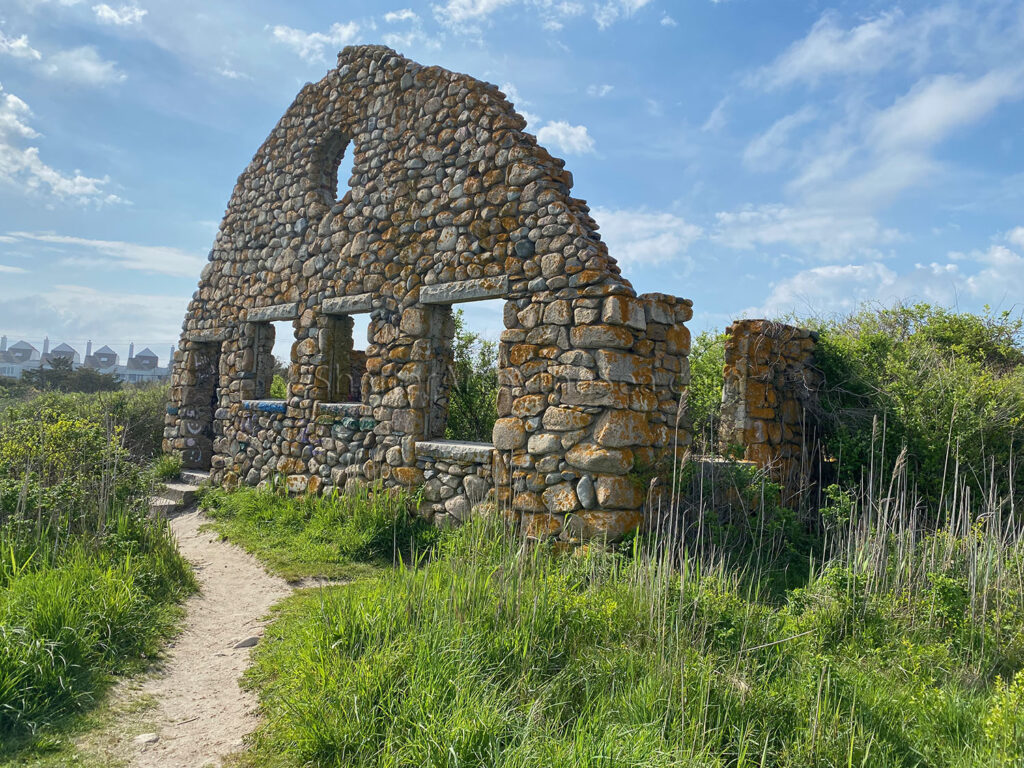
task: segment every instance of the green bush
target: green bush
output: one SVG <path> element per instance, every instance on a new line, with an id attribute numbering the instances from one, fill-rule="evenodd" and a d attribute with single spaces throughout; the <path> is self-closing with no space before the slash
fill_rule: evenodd
<path id="1" fill-rule="evenodd" d="M 704 331 L 697 335 L 693 342 L 689 358 L 691 379 L 688 389 L 687 400 L 688 415 L 692 423 L 694 446 L 699 454 L 717 454 L 717 440 L 724 382 L 724 351 L 726 334 Z"/>
<path id="2" fill-rule="evenodd" d="M 873 467 L 876 481 L 893 468 L 902 454 L 910 469 L 910 478 L 932 510 L 947 508 L 946 498 L 954 488 L 954 475 L 980 499 L 987 478 L 994 474 L 1000 481 L 999 496 L 1010 492 L 1009 461 L 1024 449 L 1024 321 L 1005 313 L 976 315 L 922 305 L 862 310 L 854 315 L 816 324 L 821 336 L 816 359 L 826 378 L 821 402 L 827 452 L 837 461 L 839 484 L 851 489 L 862 484 Z M 1014 495 L 1024 493 L 1024 479 L 1017 473 Z"/>

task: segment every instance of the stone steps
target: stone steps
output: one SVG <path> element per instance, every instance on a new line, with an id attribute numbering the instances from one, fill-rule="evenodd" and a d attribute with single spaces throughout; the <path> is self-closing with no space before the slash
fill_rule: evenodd
<path id="1" fill-rule="evenodd" d="M 209 481 L 209 472 L 197 470 L 186 470 L 181 473 L 180 481 L 166 483 L 159 494 L 150 498 L 149 503 L 151 514 L 165 516 L 172 515 L 190 506 L 194 503 L 198 489 Z"/>

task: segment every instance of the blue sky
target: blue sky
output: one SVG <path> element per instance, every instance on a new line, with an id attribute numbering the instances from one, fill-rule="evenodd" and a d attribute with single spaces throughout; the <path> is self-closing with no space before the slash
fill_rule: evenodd
<path id="1" fill-rule="evenodd" d="M 438 64 L 500 85 L 528 121 L 528 128 L 574 172 L 576 195 L 588 200 L 611 250 L 638 291 L 663 291 L 695 300 L 694 330 L 725 326 L 733 316 L 842 313 L 862 301 L 925 300 L 975 311 L 984 305 L 1020 311 L 1024 298 L 1024 2 L 947 3 L 832 3 L 743 0 L 441 0 L 433 2 L 215 2 L 211 0 L 5 0 L 0 11 L 0 329 L 12 338 L 105 342 L 123 353 L 131 339 L 164 355 L 173 342 L 235 180 L 304 82 L 322 78 L 343 45 L 381 42 L 424 64 Z M 472 318 L 485 331 L 495 328 L 494 315 L 479 311 Z"/>

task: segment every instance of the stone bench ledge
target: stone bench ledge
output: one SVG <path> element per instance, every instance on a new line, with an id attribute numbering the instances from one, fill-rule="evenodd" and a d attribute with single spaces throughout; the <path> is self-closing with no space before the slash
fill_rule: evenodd
<path id="1" fill-rule="evenodd" d="M 284 414 L 286 412 L 287 400 L 242 400 L 242 407 L 247 410 L 253 410 L 268 413 Z"/>
<path id="2" fill-rule="evenodd" d="M 319 415 L 351 416 L 356 418 L 372 416 L 372 407 L 361 402 L 347 402 L 316 402 L 314 405 L 314 418 Z"/>
<path id="3" fill-rule="evenodd" d="M 415 444 L 416 455 L 450 461 L 479 463 L 480 464 L 490 464 L 494 448 L 493 444 L 475 442 L 440 440 L 433 440 L 429 441 L 420 441 Z"/>

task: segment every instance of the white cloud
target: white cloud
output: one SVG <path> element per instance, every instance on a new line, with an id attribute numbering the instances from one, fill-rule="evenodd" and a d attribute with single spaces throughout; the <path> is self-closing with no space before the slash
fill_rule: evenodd
<path id="1" fill-rule="evenodd" d="M 45 292 L 7 296 L 0 304 L 0 324 L 11 337 L 34 339 L 45 333 L 56 339 L 89 339 L 123 348 L 128 340 L 135 339 L 138 349 L 140 344 L 151 346 L 163 362 L 168 350 L 163 346 L 174 343 L 180 332 L 181 321 L 188 305 L 188 295 L 174 296 L 121 293 L 107 289 L 100 290 L 78 285 L 47 285 Z"/>
<path id="2" fill-rule="evenodd" d="M 949 306 L 963 303 L 979 308 L 985 303 L 996 308 L 1018 306 L 1024 293 L 1024 257 L 1002 245 L 993 245 L 984 251 L 975 250 L 968 254 L 951 252 L 946 262 L 917 263 L 902 270 L 874 260 L 861 264 L 827 265 L 804 270 L 773 283 L 763 304 L 746 309 L 744 314 L 773 316 L 793 311 L 804 312 L 829 313 L 853 310 L 862 303 L 871 301 L 883 303 L 923 301 Z"/>
<path id="3" fill-rule="evenodd" d="M 878 208 L 906 190 L 934 179 L 944 172 L 944 166 L 932 157 L 932 151 L 957 131 L 984 120 L 1001 105 L 1024 95 L 1024 68 L 993 70 L 974 79 L 945 75 L 919 79 L 905 94 L 883 109 L 873 110 L 863 108 L 851 111 L 844 120 L 832 125 L 822 136 L 804 142 L 805 150 L 799 173 L 788 185 L 788 190 L 832 207 Z"/>
<path id="4" fill-rule="evenodd" d="M 216 68 L 216 72 L 227 79 L 238 80 L 251 80 L 252 78 L 250 75 L 237 71 L 225 65 L 221 67 Z"/>
<path id="5" fill-rule="evenodd" d="M 813 121 L 817 116 L 817 110 L 809 106 L 805 106 L 796 112 L 779 119 L 766 131 L 753 139 L 747 146 L 743 155 L 744 162 L 748 167 L 761 170 L 773 170 L 779 168 L 790 155 L 786 146 L 792 133 L 804 125 Z"/>
<path id="6" fill-rule="evenodd" d="M 0 264 L 0 273 L 15 274 L 20 274 L 27 273 L 27 270 L 19 267 L 8 265 Z"/>
<path id="7" fill-rule="evenodd" d="M 700 129 L 705 132 L 716 132 L 726 125 L 727 120 L 726 115 L 726 108 L 730 99 L 728 95 L 722 98 L 711 112 Z"/>
<path id="8" fill-rule="evenodd" d="M 419 17 L 415 12 L 410 9 L 402 9 L 395 11 L 391 11 L 384 14 L 384 20 L 388 23 L 393 23 L 405 21 L 419 21 Z"/>
<path id="9" fill-rule="evenodd" d="M 541 128 L 536 134 L 539 142 L 557 147 L 567 154 L 588 154 L 595 152 L 595 144 L 585 125 L 574 126 L 565 121 L 550 121 Z"/>
<path id="10" fill-rule="evenodd" d="M 900 273 L 877 261 L 861 264 L 827 265 L 804 270 L 772 284 L 765 300 L 760 306 L 748 308 L 742 313 L 747 316 L 776 316 L 792 312 L 804 314 L 827 314 L 848 312 L 867 302 L 893 303 L 897 301 L 924 301 L 948 305 L 954 303 L 963 280 L 956 265 L 934 263 L 926 265 L 916 264 L 908 272 Z"/>
<path id="11" fill-rule="evenodd" d="M 273 37 L 293 50 L 303 59 L 308 62 L 327 61 L 324 49 L 328 46 L 339 49 L 353 42 L 359 34 L 359 25 L 355 22 L 350 22 L 345 24 L 337 23 L 332 24 L 327 33 L 313 32 L 306 32 L 302 30 L 282 25 L 274 26 L 272 30 Z"/>
<path id="12" fill-rule="evenodd" d="M 105 3 L 91 7 L 97 19 L 101 23 L 119 26 L 127 26 L 141 22 L 148 11 L 135 5 L 123 5 L 117 10 Z"/>
<path id="13" fill-rule="evenodd" d="M 609 1 L 595 7 L 594 18 L 601 30 L 606 29 L 621 19 L 628 18 L 648 4 L 651 0 L 607 0 Z"/>
<path id="14" fill-rule="evenodd" d="M 1010 243 L 1024 250 L 1024 227 L 1016 227 L 1007 233 L 1006 238 Z"/>
<path id="15" fill-rule="evenodd" d="M 725 246 L 740 250 L 751 250 L 763 247 L 791 247 L 822 260 L 831 260 L 846 257 L 853 253 L 877 253 L 878 246 L 895 242 L 900 236 L 897 230 L 884 228 L 874 217 L 840 210 L 789 207 L 783 205 L 773 204 L 748 207 L 737 211 L 716 213 L 716 229 L 711 235 L 712 240 Z"/>
<path id="16" fill-rule="evenodd" d="M 48 57 L 42 65 L 42 71 L 50 77 L 84 85 L 99 86 L 124 81 L 126 74 L 118 69 L 115 62 L 102 59 L 94 47 L 84 46 L 60 52 Z"/>
<path id="17" fill-rule="evenodd" d="M 678 22 L 672 17 L 666 13 L 662 17 L 660 21 L 660 25 L 667 27 L 674 27 L 678 26 Z"/>
<path id="18" fill-rule="evenodd" d="M 592 84 L 587 87 L 587 94 L 592 97 L 602 98 L 613 92 L 614 86 L 607 84 L 596 85 L 598 84 Z"/>
<path id="19" fill-rule="evenodd" d="M 167 246 L 152 246 L 129 242 L 100 240 L 47 233 L 19 232 L 10 232 L 9 235 L 24 241 L 44 244 L 48 249 L 64 255 L 64 263 L 102 268 L 135 270 L 174 277 L 194 277 L 199 273 L 207 261 L 197 254 Z"/>
<path id="20" fill-rule="evenodd" d="M 88 177 L 76 170 L 73 175 L 65 175 L 46 164 L 39 158 L 39 148 L 32 146 L 23 146 L 25 140 L 40 138 L 40 134 L 28 124 L 32 112 L 25 102 L 13 94 L 4 92 L 0 85 L 0 181 L 31 192 L 46 193 L 62 200 L 98 204 L 122 202 L 120 198 L 104 189 L 110 182 L 109 177 L 97 178 Z"/>
<path id="21" fill-rule="evenodd" d="M 492 14 L 502 8 L 513 4 L 517 0 L 449 0 L 445 4 L 432 6 L 436 18 L 443 24 L 456 28 L 463 25 L 472 25 L 485 20 Z"/>
<path id="22" fill-rule="evenodd" d="M 754 82 L 765 84 L 769 87 L 781 87 L 800 82 L 816 85 L 823 77 L 874 73 L 882 70 L 911 46 L 924 42 L 908 35 L 901 15 L 897 13 L 886 13 L 863 22 L 849 29 L 844 29 L 836 12 L 828 11 L 814 24 L 807 36 L 795 42 L 774 61 L 754 78 Z"/>
<path id="23" fill-rule="evenodd" d="M 602 238 L 608 245 L 610 254 L 623 266 L 636 265 L 652 265 L 672 263 L 690 265 L 686 253 L 690 245 L 702 237 L 702 229 L 671 213 L 663 212 L 654 213 L 634 210 L 619 210 L 596 208 L 591 213 L 599 225 Z"/>
<path id="24" fill-rule="evenodd" d="M 1024 90 L 1024 69 L 994 70 L 974 80 L 968 80 L 958 75 L 944 75 L 920 81 L 904 96 L 874 118 L 867 139 L 877 152 L 901 149 L 918 149 L 934 145 L 945 139 L 956 129 L 981 120 L 1003 102 L 1020 96 Z"/>
<path id="25" fill-rule="evenodd" d="M 0 30 L 0 54 L 8 55 L 13 57 L 34 60 L 38 60 L 42 57 L 40 53 L 37 49 L 32 48 L 26 35 L 22 35 L 16 38 L 8 38 Z"/>

